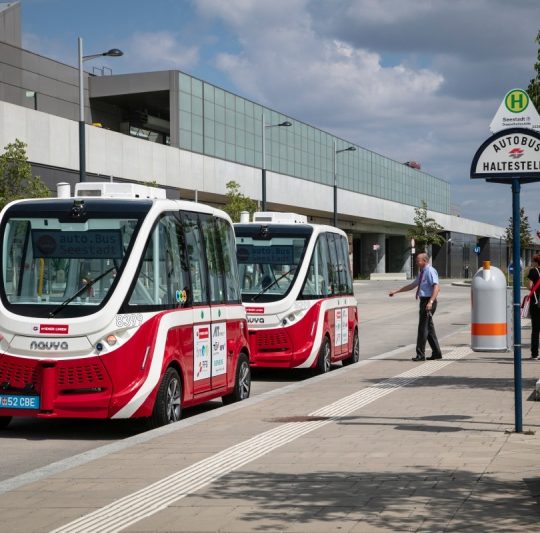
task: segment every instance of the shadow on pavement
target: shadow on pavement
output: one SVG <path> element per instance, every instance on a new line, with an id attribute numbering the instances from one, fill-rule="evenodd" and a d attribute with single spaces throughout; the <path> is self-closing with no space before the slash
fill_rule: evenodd
<path id="1" fill-rule="evenodd" d="M 208 500 L 208 507 L 212 506 L 212 500 L 220 500 L 219 506 L 235 506 L 235 501 L 241 500 L 243 512 L 236 518 L 252 531 L 273 531 L 292 528 L 298 531 L 301 524 L 306 524 L 305 530 L 309 532 L 311 523 L 317 522 L 317 531 L 322 531 L 321 523 L 327 523 L 327 531 L 347 530 L 356 525 L 355 531 L 362 531 L 362 526 L 393 531 L 456 531 L 533 531 L 540 518 L 540 508 L 523 479 L 507 481 L 465 470 L 411 468 L 409 472 L 375 472 L 355 473 L 324 471 L 298 474 L 244 471 L 233 473 L 221 479 L 198 497 Z"/>
<path id="2" fill-rule="evenodd" d="M 366 383 L 370 383 L 380 389 L 394 388 L 401 385 L 405 388 L 438 387 L 446 387 L 456 389 L 467 389 L 471 388 L 478 389 L 483 389 L 495 391 L 514 391 L 514 376 L 506 378 L 482 377 L 448 376 L 432 374 L 424 378 L 417 379 L 413 382 L 406 385 L 402 385 L 399 378 L 390 378 L 382 382 L 380 378 L 363 380 Z M 522 386 L 524 390 L 535 389 L 536 379 L 532 378 L 524 378 L 522 381 Z"/>

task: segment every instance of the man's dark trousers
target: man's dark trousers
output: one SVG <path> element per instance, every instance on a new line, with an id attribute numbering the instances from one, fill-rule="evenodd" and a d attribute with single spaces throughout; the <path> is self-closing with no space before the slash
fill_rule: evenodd
<path id="1" fill-rule="evenodd" d="M 425 357 L 425 351 L 426 341 L 428 342 L 432 350 L 432 355 L 437 358 L 443 356 L 438 342 L 432 317 L 435 313 L 437 308 L 437 301 L 434 301 L 430 313 L 427 312 L 426 307 L 431 297 L 421 297 L 420 300 L 418 332 L 416 350 L 416 355 L 420 357 Z"/>

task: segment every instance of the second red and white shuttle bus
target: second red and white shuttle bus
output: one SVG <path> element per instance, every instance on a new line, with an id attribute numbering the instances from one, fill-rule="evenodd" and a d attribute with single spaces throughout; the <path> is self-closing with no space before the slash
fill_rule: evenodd
<path id="1" fill-rule="evenodd" d="M 359 360 L 358 312 L 353 290 L 348 241 L 344 232 L 334 227 L 307 223 L 306 217 L 289 213 L 255 213 L 254 222 L 235 224 L 237 252 L 243 303 L 246 309 L 251 353 L 250 364 L 255 367 L 313 368 L 322 373 L 327 372 L 333 362 L 353 363 Z"/>

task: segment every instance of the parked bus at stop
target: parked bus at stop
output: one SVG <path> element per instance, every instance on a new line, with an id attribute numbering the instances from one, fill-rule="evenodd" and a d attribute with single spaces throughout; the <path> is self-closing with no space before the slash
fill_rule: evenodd
<path id="1" fill-rule="evenodd" d="M 312 368 L 321 373 L 327 372 L 333 363 L 339 361 L 349 364 L 359 361 L 358 311 L 356 299 L 354 298 L 347 237 L 344 232 L 334 227 L 307 223 L 306 217 L 290 213 L 255 213 L 253 222 L 235 224 L 237 243 L 237 253 L 243 302 L 247 313 L 251 354 L 250 363 L 254 367 Z"/>
<path id="2" fill-rule="evenodd" d="M 221 396 L 226 403 L 247 398 L 250 392 L 249 350 L 245 312 L 241 303 L 232 222 L 224 212 L 201 204 L 167 199 L 162 189 L 131 184 L 77 183 L 74 197 L 57 198 L 23 200 L 9 204 L 0 215 L 1 254 L 0 259 L 0 427 L 5 427 L 14 416 L 49 418 L 147 418 L 152 427 L 178 421 L 184 408 Z"/>

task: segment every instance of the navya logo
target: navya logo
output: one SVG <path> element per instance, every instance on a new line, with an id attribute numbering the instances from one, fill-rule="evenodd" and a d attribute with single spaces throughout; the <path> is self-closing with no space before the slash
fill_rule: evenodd
<path id="1" fill-rule="evenodd" d="M 262 317 L 252 317 L 248 316 L 247 319 L 248 324 L 263 324 L 265 323 L 265 319 Z"/>
<path id="2" fill-rule="evenodd" d="M 30 345 L 31 350 L 49 351 L 64 350 L 68 350 L 70 345 L 65 341 L 32 341 Z"/>
<path id="3" fill-rule="evenodd" d="M 513 148 L 513 149 L 509 151 L 509 157 L 516 159 L 518 159 L 525 154 L 524 150 L 519 148 Z"/>

